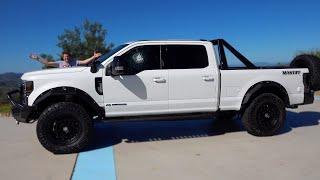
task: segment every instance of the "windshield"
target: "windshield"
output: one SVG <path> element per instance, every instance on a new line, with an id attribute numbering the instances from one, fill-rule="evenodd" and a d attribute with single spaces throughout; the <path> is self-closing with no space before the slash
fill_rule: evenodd
<path id="1" fill-rule="evenodd" d="M 129 44 L 123 44 L 121 45 L 120 45 L 114 48 L 107 53 L 101 56 L 96 60 L 101 62 L 99 63 L 102 63 L 103 62 L 111 56 L 113 55 L 120 50 L 127 46 Z"/>

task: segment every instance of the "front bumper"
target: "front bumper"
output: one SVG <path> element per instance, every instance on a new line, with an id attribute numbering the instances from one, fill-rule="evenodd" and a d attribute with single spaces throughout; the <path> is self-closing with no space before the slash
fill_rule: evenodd
<path id="1" fill-rule="evenodd" d="M 17 94 L 19 94 L 21 97 L 21 94 L 19 90 L 15 90 L 13 91 L 12 91 L 7 94 L 8 96 L 8 98 L 12 106 L 12 114 L 15 119 L 19 122 L 26 123 L 30 123 L 32 119 L 32 115 L 33 115 L 36 109 L 37 108 L 33 106 L 29 106 L 25 104 L 21 103 L 22 101 L 20 103 L 13 99 L 12 95 Z M 22 99 L 22 97 L 19 98 Z"/>

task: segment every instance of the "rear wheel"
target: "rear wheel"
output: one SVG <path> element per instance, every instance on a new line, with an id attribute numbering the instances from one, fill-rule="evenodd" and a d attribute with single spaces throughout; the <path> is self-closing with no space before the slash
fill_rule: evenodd
<path id="1" fill-rule="evenodd" d="M 39 118 L 37 125 L 37 135 L 39 140 L 43 147 L 50 151 L 54 153 L 71 153 L 78 152 L 88 144 L 90 136 L 92 129 L 92 121 L 89 117 L 86 111 L 79 105 L 74 103 L 66 102 L 61 102 L 52 105 L 45 109 Z"/>
<path id="2" fill-rule="evenodd" d="M 245 110 L 242 117 L 242 121 L 244 126 L 249 133 L 256 136 L 268 136 L 275 135 L 283 127 L 285 120 L 286 115 L 284 102 L 277 96 L 273 94 L 269 93 L 264 93 L 254 99 L 250 104 Z"/>

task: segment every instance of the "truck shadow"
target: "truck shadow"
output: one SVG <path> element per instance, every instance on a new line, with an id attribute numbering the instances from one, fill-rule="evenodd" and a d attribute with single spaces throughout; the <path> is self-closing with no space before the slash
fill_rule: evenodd
<path id="1" fill-rule="evenodd" d="M 319 125 L 320 119 L 320 112 L 308 111 L 301 112 L 297 113 L 298 112 L 287 111 L 287 117 L 285 126 L 279 134 L 283 134 L 289 132 L 294 128 L 297 128 L 311 126 Z"/>
<path id="2" fill-rule="evenodd" d="M 172 121 L 172 120 L 149 121 L 123 122 L 99 122 L 95 124 L 95 132 L 92 138 L 91 145 L 83 151 L 88 151 L 111 146 L 122 142 L 131 143 L 145 142 L 152 141 L 173 140 L 205 137 L 221 135 L 227 133 L 245 131 L 239 118 L 235 118 L 234 120 L 225 122 L 214 119 L 200 119 Z M 297 113 L 298 112 L 287 111 L 287 118 L 285 126 L 278 135 L 284 134 L 289 132 L 294 128 L 319 125 L 320 117 L 320 112 L 309 112 L 309 111 Z"/>

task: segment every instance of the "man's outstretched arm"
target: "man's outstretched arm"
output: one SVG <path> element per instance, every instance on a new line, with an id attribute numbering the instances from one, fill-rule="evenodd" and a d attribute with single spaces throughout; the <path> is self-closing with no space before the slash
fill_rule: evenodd
<path id="1" fill-rule="evenodd" d="M 89 58 L 84 60 L 80 60 L 78 61 L 78 65 L 86 65 L 92 62 L 97 59 L 97 58 L 101 56 L 101 53 L 97 53 L 95 51 L 93 56 Z"/>
<path id="2" fill-rule="evenodd" d="M 57 62 L 49 61 L 47 59 L 43 58 L 40 56 L 35 54 L 31 54 L 30 57 L 31 59 L 36 60 L 43 64 L 47 66 L 57 67 L 59 66 Z"/>

